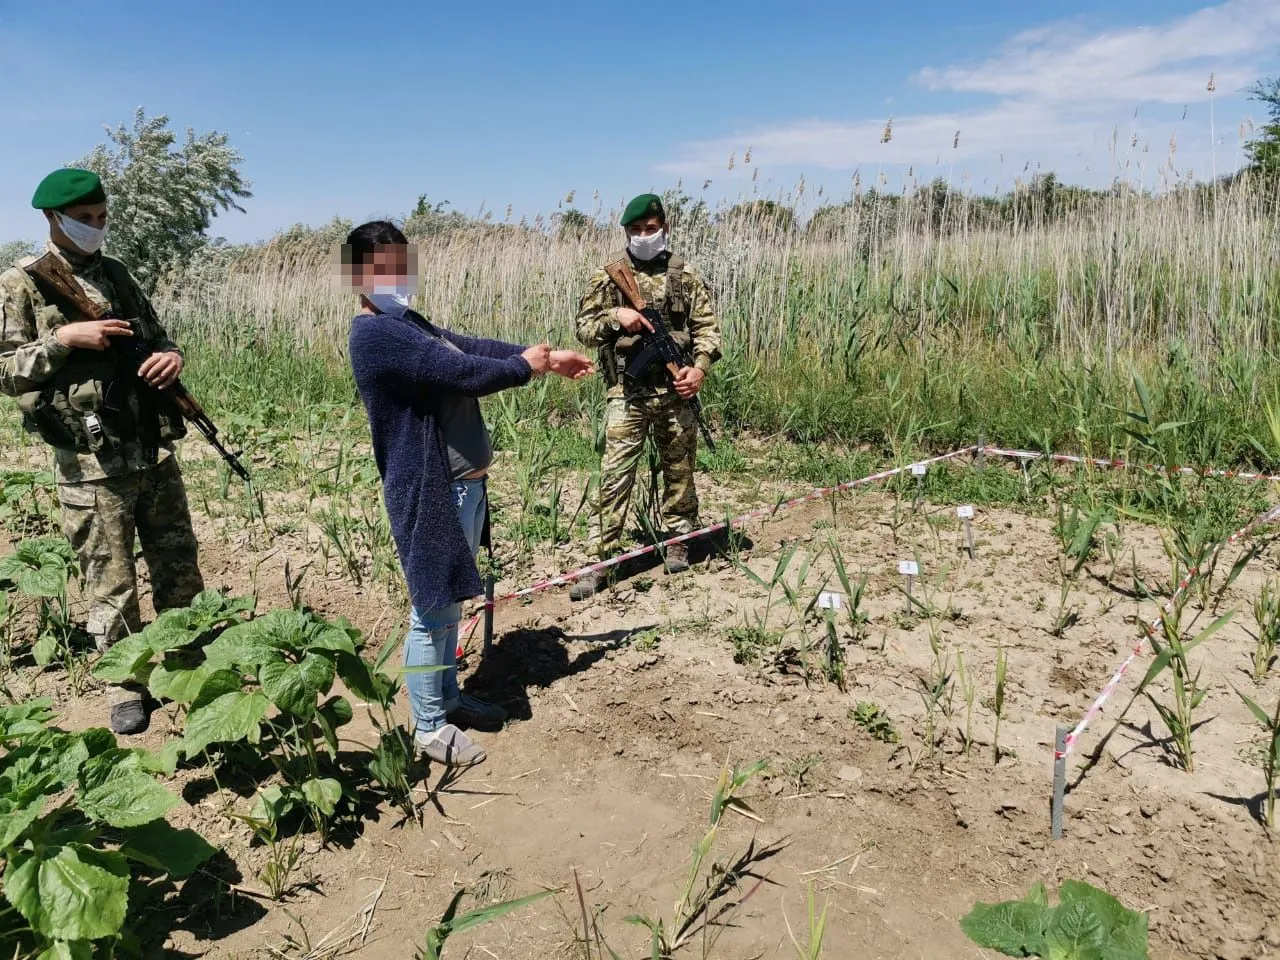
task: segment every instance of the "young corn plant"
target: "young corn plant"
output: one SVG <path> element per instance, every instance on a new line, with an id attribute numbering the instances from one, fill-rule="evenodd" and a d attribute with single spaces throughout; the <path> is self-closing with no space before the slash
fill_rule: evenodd
<path id="1" fill-rule="evenodd" d="M 742 786 L 768 766 L 767 760 L 760 760 L 745 767 L 723 768 L 712 801 L 709 828 L 693 849 L 693 856 L 680 898 L 676 901 L 670 921 L 639 915 L 627 916 L 624 921 L 649 930 L 652 960 L 665 960 L 702 933 L 702 956 L 706 957 L 731 916 L 764 881 L 758 877 L 756 884 L 744 891 L 741 881 L 752 876 L 751 866 L 757 855 L 754 840 L 743 853 L 729 863 L 716 861 L 704 872 L 704 866 L 715 845 L 725 812 L 732 809 L 754 817 L 750 807 L 739 797 Z"/>
<path id="2" fill-rule="evenodd" d="M 824 662 L 824 669 L 827 680 L 835 685 L 841 693 L 846 692 L 846 684 L 845 663 L 843 650 L 836 626 L 836 619 L 834 611 L 826 608 L 823 612 L 823 621 L 825 632 L 825 642 L 826 650 Z"/>
<path id="3" fill-rule="evenodd" d="M 748 579 L 766 591 L 764 609 L 743 614 L 744 622 L 741 627 L 732 629 L 729 634 L 735 645 L 735 660 L 740 663 L 758 659 L 766 647 L 774 646 L 773 656 L 775 663 L 784 660 L 784 646 L 787 635 L 797 620 L 802 622 L 804 617 L 799 600 L 799 591 L 806 581 L 812 558 L 806 554 L 797 573 L 797 583 L 794 587 L 787 579 L 787 573 L 798 551 L 798 545 L 792 543 L 782 551 L 768 580 L 753 571 L 744 563 L 738 562 L 738 568 Z M 774 608 L 785 603 L 791 610 L 793 615 L 780 631 L 770 630 L 769 621 Z M 803 643 L 807 649 L 807 638 Z M 774 596 L 780 592 L 781 598 Z"/>
<path id="4" fill-rule="evenodd" d="M 1183 641 L 1181 625 L 1182 604 L 1175 604 L 1174 609 L 1161 612 L 1159 636 L 1153 633 L 1150 638 L 1156 656 L 1138 689 L 1138 694 L 1145 695 L 1169 731 L 1174 758 L 1186 773 L 1194 772 L 1193 738 L 1195 713 L 1208 693 L 1208 686 L 1200 683 L 1201 669 L 1192 670 L 1188 657 L 1190 653 L 1225 626 L 1234 616 L 1234 610 L 1221 616 L 1189 641 Z M 1172 703 L 1166 704 L 1156 699 L 1149 688 L 1152 682 L 1167 669 L 1171 672 L 1173 698 Z"/>
<path id="5" fill-rule="evenodd" d="M 556 890 L 545 890 L 535 894 L 475 909 L 463 914 L 458 913 L 462 900 L 470 891 L 464 886 L 456 892 L 438 923 L 428 930 L 422 948 L 415 953 L 415 960 L 441 960 L 447 940 L 451 937 L 491 922 L 554 894 Z"/>
<path id="6" fill-rule="evenodd" d="M 301 858 L 299 847 L 303 835 L 297 831 L 287 838 L 280 837 L 280 820 L 286 811 L 281 802 L 280 787 L 271 787 L 256 799 L 252 813 L 246 814 L 230 812 L 229 816 L 246 824 L 268 851 L 266 861 L 257 874 L 258 879 L 264 884 L 272 901 L 281 902 L 294 887 L 293 876 Z"/>
<path id="7" fill-rule="evenodd" d="M 866 638 L 870 618 L 863 607 L 870 575 L 863 573 L 855 583 L 850 577 L 841 550 L 833 538 L 828 544 L 837 577 L 844 592 L 844 606 L 853 642 L 860 645 Z"/>
<path id="8" fill-rule="evenodd" d="M 1253 614 L 1258 627 L 1258 632 L 1255 636 L 1255 647 L 1252 655 L 1253 679 L 1257 684 L 1264 679 L 1275 661 L 1277 645 L 1280 640 L 1280 589 L 1274 580 L 1264 584 L 1253 606 Z"/>
<path id="9" fill-rule="evenodd" d="M 917 677 L 918 693 L 922 700 L 925 711 L 925 736 L 930 760 L 935 756 L 939 740 L 938 729 L 938 714 L 941 712 L 947 723 L 951 717 L 954 688 L 950 654 L 944 647 L 939 636 L 931 625 L 929 640 L 933 656 L 933 662 L 929 678 Z"/>
<path id="10" fill-rule="evenodd" d="M 1125 533 L 1123 525 L 1118 522 L 1113 522 L 1112 527 L 1105 533 L 1103 543 L 1109 569 L 1105 585 L 1110 588 L 1114 583 L 1118 568 L 1123 558 L 1125 543 Z"/>
<path id="11" fill-rule="evenodd" d="M 1067 630 L 1079 621 L 1079 607 L 1070 602 L 1072 588 L 1074 584 L 1072 579 L 1064 577 L 1061 584 L 1059 602 L 1054 615 L 1053 625 L 1050 631 L 1051 635 L 1059 638 L 1064 637 Z"/>
<path id="12" fill-rule="evenodd" d="M 1061 581 L 1060 597 L 1051 632 L 1052 636 L 1063 637 L 1067 629 L 1079 621 L 1079 608 L 1070 602 L 1071 590 L 1077 585 L 1080 573 L 1093 552 L 1095 536 L 1105 517 L 1105 509 L 1098 506 L 1082 518 L 1076 506 L 1068 517 L 1060 501 L 1058 507 L 1058 521 L 1056 526 L 1062 547 L 1062 554 L 1058 559 Z"/>
<path id="13" fill-rule="evenodd" d="M 784 921 L 798 960 L 818 960 L 821 956 L 825 937 L 827 913 L 830 903 L 824 903 L 821 913 L 817 914 L 813 886 L 811 882 L 806 886 L 807 898 L 807 918 L 808 934 L 803 944 L 796 938 L 784 911 Z"/>
<path id="14" fill-rule="evenodd" d="M 1165 539 L 1165 549 L 1170 558 L 1175 577 L 1179 569 L 1185 573 L 1196 570 L 1195 588 L 1202 606 L 1209 607 L 1212 583 L 1220 554 L 1214 552 L 1218 539 L 1210 513 L 1201 510 L 1188 520 L 1176 524 L 1172 537 Z"/>
<path id="15" fill-rule="evenodd" d="M 1256 702 L 1237 690 L 1237 694 L 1265 730 L 1268 741 L 1264 745 L 1264 751 L 1262 757 L 1262 766 L 1266 787 L 1266 795 L 1264 813 L 1265 824 L 1270 832 L 1275 830 L 1276 785 L 1277 772 L 1280 771 L 1280 700 L 1278 700 L 1273 714 L 1269 716 Z"/>
<path id="16" fill-rule="evenodd" d="M 972 730 L 972 716 L 976 699 L 977 687 L 976 681 L 969 673 L 965 665 L 962 651 L 956 651 L 956 675 L 966 707 L 965 723 L 963 733 L 963 751 L 966 759 L 970 754 L 973 741 Z"/>

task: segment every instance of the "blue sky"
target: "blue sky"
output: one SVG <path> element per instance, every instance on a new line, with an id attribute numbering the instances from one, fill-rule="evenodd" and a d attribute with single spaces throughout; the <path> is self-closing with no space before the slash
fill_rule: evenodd
<path id="1" fill-rule="evenodd" d="M 260 239 L 292 224 L 407 213 L 420 193 L 470 214 L 493 209 L 496 219 L 554 213 L 572 191 L 576 208 L 607 214 L 636 192 L 682 185 L 715 201 L 793 192 L 803 177 L 806 205 L 848 196 L 856 171 L 863 186 L 941 175 L 977 191 L 1004 189 L 1039 168 L 1076 182 L 1104 184 L 1117 175 L 1155 187 L 1176 143 L 1173 165 L 1180 175 L 1224 172 L 1238 165 L 1241 125 L 1264 115 L 1242 92 L 1256 78 L 1280 74 L 1280 0 L 1138 0 L 1044 4 L 995 0 L 909 3 L 685 3 L 643 21 L 635 4 L 564 2 L 549 4 L 224 0 L 216 5 L 132 0 L 61 0 L 54 6 L 0 0 L 0 60 L 9 79 L 0 109 L 0 241 L 40 236 L 43 222 L 28 200 L 40 176 L 105 142 L 104 125 L 130 124 L 137 107 L 168 116 L 175 132 L 222 130 L 241 153 L 254 196 L 215 222 L 213 233 L 237 242 Z M 880 143 L 890 116 L 894 137 Z"/>

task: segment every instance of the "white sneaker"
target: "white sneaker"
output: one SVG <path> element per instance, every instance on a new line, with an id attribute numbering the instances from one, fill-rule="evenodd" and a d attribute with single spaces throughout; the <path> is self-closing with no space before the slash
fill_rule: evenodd
<path id="1" fill-rule="evenodd" d="M 415 738 L 415 748 L 417 753 L 446 766 L 467 767 L 483 762 L 486 758 L 484 751 L 465 734 L 454 725 L 447 723 L 440 728 L 430 733 L 416 733 Z"/>

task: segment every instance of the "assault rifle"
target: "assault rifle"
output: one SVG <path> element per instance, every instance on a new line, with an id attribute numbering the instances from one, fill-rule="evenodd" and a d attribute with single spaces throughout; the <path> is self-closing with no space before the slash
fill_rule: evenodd
<path id="1" fill-rule="evenodd" d="M 625 368 L 624 376 L 635 381 L 656 361 L 661 362 L 673 385 L 680 369 L 692 365 L 690 358 L 676 344 L 659 311 L 646 303 L 633 274 L 624 262 L 620 261 L 606 265 L 606 272 L 616 285 L 630 307 L 641 313 L 653 328 L 652 334 L 642 334 L 645 343 Z M 696 394 L 687 400 L 696 418 L 700 430 L 710 451 L 715 451 L 715 444 L 704 419 L 700 399 Z"/>
<path id="2" fill-rule="evenodd" d="M 89 298 L 66 266 L 54 256 L 45 255 L 27 267 L 28 271 L 41 279 L 61 298 L 69 303 L 88 320 L 124 319 L 115 316 L 112 311 L 102 309 Z M 192 423 L 242 480 L 250 482 L 249 474 L 236 455 L 227 450 L 218 439 L 218 429 L 180 380 L 175 380 L 171 386 L 159 392 L 170 399 L 184 418 Z M 112 338 L 111 347 L 119 349 L 128 356 L 135 375 L 138 368 L 154 351 L 145 343 L 137 340 L 138 326 L 136 321 L 128 320 L 134 332 L 133 338 Z"/>

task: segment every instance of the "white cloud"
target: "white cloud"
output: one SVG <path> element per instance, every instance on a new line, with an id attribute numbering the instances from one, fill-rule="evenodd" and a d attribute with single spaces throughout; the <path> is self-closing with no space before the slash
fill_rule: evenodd
<path id="1" fill-rule="evenodd" d="M 1273 0 L 1232 0 L 1219 6 L 1205 8 L 1172 22 L 1088 36 L 1065 24 L 1038 29 L 1013 37 L 996 56 L 975 65 L 922 69 L 916 79 L 930 88 L 1050 101 L 1093 102 L 1117 101 L 1178 103 L 1195 102 L 1208 97 L 1207 82 L 1212 71 L 1219 90 L 1231 94 L 1257 77 L 1246 60 L 1274 47 L 1280 30 L 1280 4 Z"/>
<path id="2" fill-rule="evenodd" d="M 1109 180 L 1127 160 L 1149 172 L 1163 163 L 1183 105 L 1234 98 L 1265 71 L 1263 57 L 1280 49 L 1280 0 L 1231 0 L 1164 23 L 1091 34 L 1070 23 L 1055 23 L 1011 37 L 994 54 L 978 62 L 920 69 L 913 79 L 927 91 L 980 95 L 990 103 L 969 109 L 894 117 L 891 141 L 881 143 L 886 118 L 809 119 L 743 131 L 741 135 L 685 144 L 661 171 L 689 178 L 708 176 L 724 178 L 727 159 L 751 146 L 753 165 L 766 170 L 777 168 L 849 170 L 866 165 L 900 166 L 967 165 L 972 173 L 1011 176 L 1030 163 L 1077 174 L 1079 179 Z M 1179 132 L 1180 169 L 1198 164 L 1205 173 L 1210 165 L 1208 129 Z M 1236 114 L 1218 129 L 1217 163 L 1230 166 L 1236 156 Z M 1216 95 L 1206 89 L 1211 72 L 1215 79 Z M 741 166 L 729 179 L 740 180 L 745 170 Z"/>

